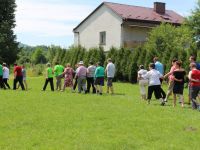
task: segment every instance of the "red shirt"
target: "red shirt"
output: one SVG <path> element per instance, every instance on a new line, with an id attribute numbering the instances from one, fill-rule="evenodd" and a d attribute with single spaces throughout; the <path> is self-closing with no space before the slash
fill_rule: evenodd
<path id="1" fill-rule="evenodd" d="M 14 66 L 14 73 L 16 73 L 16 76 L 23 76 L 22 73 L 22 68 L 20 66 L 16 66 L 15 68 Z"/>
<path id="2" fill-rule="evenodd" d="M 200 80 L 200 71 L 198 70 L 192 70 L 191 78 L 196 80 Z M 195 86 L 200 86 L 200 82 L 196 82 L 190 81 L 190 86 L 194 87 Z"/>

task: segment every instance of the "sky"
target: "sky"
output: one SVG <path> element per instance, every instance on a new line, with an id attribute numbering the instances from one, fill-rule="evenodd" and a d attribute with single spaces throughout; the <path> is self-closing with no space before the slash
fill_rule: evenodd
<path id="1" fill-rule="evenodd" d="M 101 0 L 16 0 L 17 7 L 16 10 L 16 26 L 14 30 L 17 37 L 17 41 L 31 46 L 42 45 L 56 45 L 67 48 L 68 46 L 72 45 L 74 40 L 73 33 L 73 29 L 97 7 L 104 1 Z M 185 17 L 191 14 L 191 10 L 195 8 L 197 0 L 158 0 L 160 2 L 166 2 L 166 9 L 173 10 Z M 156 0 L 108 0 L 108 2 L 112 2 L 140 6 L 149 7 L 153 7 L 153 4 Z"/>

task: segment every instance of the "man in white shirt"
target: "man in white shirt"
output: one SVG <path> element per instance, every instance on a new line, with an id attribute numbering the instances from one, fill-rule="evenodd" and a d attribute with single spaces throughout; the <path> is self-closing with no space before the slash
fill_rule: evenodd
<path id="1" fill-rule="evenodd" d="M 7 63 L 3 63 L 3 82 L 6 88 L 7 87 L 9 90 L 10 88 L 10 87 L 7 81 L 8 81 L 9 77 L 9 70 L 6 64 Z"/>
<path id="2" fill-rule="evenodd" d="M 162 93 L 161 82 L 160 83 L 160 78 L 164 77 L 163 76 L 159 71 L 155 70 L 155 65 L 154 63 L 150 63 L 149 66 L 150 71 L 148 71 L 144 76 L 143 74 L 142 78 L 147 79 L 149 80 L 148 95 L 148 102 L 150 105 L 150 101 L 153 93 L 154 92 L 156 99 L 160 99 L 161 101 L 161 105 L 165 105 L 164 99 L 165 99 L 164 95 L 163 97 L 161 93 Z"/>
<path id="3" fill-rule="evenodd" d="M 112 60 L 110 57 L 107 61 L 108 64 L 107 65 L 105 72 L 107 76 L 107 92 L 108 94 L 110 89 L 112 95 L 113 94 L 114 94 L 113 82 L 112 84 L 113 80 L 113 79 L 115 75 L 115 66 L 112 62 Z"/>

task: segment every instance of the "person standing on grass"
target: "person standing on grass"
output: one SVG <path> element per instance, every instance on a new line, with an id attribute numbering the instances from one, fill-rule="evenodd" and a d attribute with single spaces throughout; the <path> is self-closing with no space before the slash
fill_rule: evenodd
<path id="1" fill-rule="evenodd" d="M 51 68 L 51 64 L 49 63 L 47 63 L 46 73 L 45 77 L 46 75 L 46 78 L 44 86 L 42 91 L 45 91 L 48 84 L 50 81 L 51 91 L 54 91 L 53 75 L 53 69 Z"/>
<path id="2" fill-rule="evenodd" d="M 88 64 L 90 64 L 88 68 L 87 69 L 87 92 L 90 93 L 90 89 L 92 85 L 92 89 L 93 93 L 96 93 L 96 90 L 94 84 L 94 76 L 96 68 L 96 67 L 92 61 L 90 61 L 90 63 Z"/>
<path id="3" fill-rule="evenodd" d="M 27 77 L 25 65 L 22 65 L 22 72 L 23 78 L 23 82 L 25 86 L 25 89 L 28 90 L 28 88 L 27 79 L 26 81 Z"/>
<path id="4" fill-rule="evenodd" d="M 173 107 L 177 106 L 176 105 L 176 100 L 178 94 L 180 97 L 181 106 L 184 107 L 184 99 L 183 95 L 184 85 L 184 78 L 186 74 L 185 70 L 182 67 L 181 69 L 182 63 L 181 61 L 176 61 L 175 65 L 176 63 L 176 68 L 173 73 L 174 81 L 174 85 L 173 89 L 174 99 Z"/>
<path id="5" fill-rule="evenodd" d="M 195 63 L 196 65 L 196 69 L 199 70 L 200 70 L 200 63 L 197 63 L 196 61 L 196 57 L 192 55 L 189 57 L 189 62 L 191 63 Z M 188 82 L 188 88 L 189 92 L 188 99 L 188 104 L 190 105 L 191 100 L 190 89 L 190 82 Z M 199 96 L 200 98 L 200 95 Z"/>
<path id="6" fill-rule="evenodd" d="M 153 92 L 154 94 L 156 98 L 156 99 L 160 99 L 162 107 L 163 106 L 165 105 L 164 99 L 166 98 L 162 95 L 162 90 L 161 85 L 160 78 L 164 77 L 163 76 L 160 72 L 155 69 L 155 65 L 154 63 L 150 63 L 149 66 L 149 71 L 144 75 L 142 75 L 143 80 L 144 79 L 148 79 L 149 81 L 148 91 L 148 95 L 147 100 L 148 98 L 148 104 L 150 104 L 150 101 L 152 97 Z"/>
<path id="7" fill-rule="evenodd" d="M 105 75 L 104 67 L 102 67 L 102 65 L 99 61 L 97 64 L 97 67 L 95 71 L 95 82 L 94 82 L 96 90 L 96 93 L 102 95 L 103 91 L 102 87 L 104 86 L 104 73 Z"/>
<path id="8" fill-rule="evenodd" d="M 164 75 L 164 65 L 160 62 L 158 57 L 154 57 L 153 62 L 154 60 L 155 68 L 158 72 L 159 71 L 162 76 Z M 166 97 L 166 95 L 163 89 L 161 87 L 161 93 L 163 97 Z M 161 78 L 160 77 L 161 86 L 162 84 L 163 79 Z"/>
<path id="9" fill-rule="evenodd" d="M 79 67 L 78 67 L 76 75 L 78 84 L 78 93 L 81 93 L 82 89 L 86 95 L 87 92 L 86 85 L 86 79 L 87 69 L 84 65 L 83 61 L 80 61 L 79 63 Z"/>
<path id="10" fill-rule="evenodd" d="M 8 88 L 9 90 L 10 88 L 10 87 L 8 83 L 9 77 L 9 69 L 6 64 L 7 63 L 3 63 L 3 80 L 4 86 Z"/>
<path id="11" fill-rule="evenodd" d="M 64 67 L 57 62 L 56 63 L 56 64 L 54 68 L 54 74 L 56 78 L 56 90 L 61 90 L 62 79 L 63 75 Z"/>
<path id="12" fill-rule="evenodd" d="M 63 73 L 64 79 L 64 85 L 62 91 L 62 92 L 66 90 L 65 89 L 66 87 L 70 87 L 72 92 L 74 91 L 73 88 L 73 76 L 74 70 L 70 67 L 72 66 L 68 63 L 66 66 L 66 67 Z"/>
<path id="13" fill-rule="evenodd" d="M 148 84 L 148 80 L 146 79 L 144 79 L 141 77 L 147 73 L 147 70 L 145 70 L 143 65 L 140 65 L 139 68 L 140 70 L 138 72 L 138 78 L 140 89 L 141 98 L 144 100 L 146 100 L 147 97 L 146 92 L 146 87 Z"/>
<path id="14" fill-rule="evenodd" d="M 23 91 L 24 90 L 25 90 L 23 82 L 23 80 L 22 67 L 17 65 L 15 62 L 14 67 L 14 85 L 13 90 L 16 90 L 18 81 L 20 85 Z"/>
<path id="15" fill-rule="evenodd" d="M 73 85 L 73 91 L 75 91 L 77 86 L 78 80 L 77 82 L 78 78 L 77 75 L 76 77 L 78 66 L 79 68 L 78 62 L 75 66 L 75 76 L 74 77 L 75 81 Z"/>
<path id="16" fill-rule="evenodd" d="M 192 102 L 192 108 L 195 109 L 199 109 L 200 111 L 200 106 L 196 99 L 198 96 L 199 91 L 200 93 L 200 72 L 196 67 L 196 63 L 191 63 L 190 65 L 191 71 L 190 71 L 188 76 L 190 83 L 190 94 Z"/>
<path id="17" fill-rule="evenodd" d="M 4 84 L 3 81 L 3 67 L 0 63 L 0 88 L 6 89 Z"/>
<path id="18" fill-rule="evenodd" d="M 107 63 L 108 63 L 105 71 L 107 76 L 107 92 L 108 94 L 110 90 L 111 94 L 114 94 L 113 79 L 115 75 L 115 69 L 116 71 L 115 66 L 113 63 L 111 58 L 110 57 L 107 61 Z"/>
<path id="19" fill-rule="evenodd" d="M 173 73 L 176 68 L 176 61 L 178 61 L 176 58 L 172 60 L 172 65 L 170 70 L 171 71 L 164 75 L 164 78 L 167 78 L 168 76 L 168 87 L 167 94 L 165 100 L 165 102 L 167 102 L 170 95 L 172 94 L 173 90 L 174 82 Z"/>

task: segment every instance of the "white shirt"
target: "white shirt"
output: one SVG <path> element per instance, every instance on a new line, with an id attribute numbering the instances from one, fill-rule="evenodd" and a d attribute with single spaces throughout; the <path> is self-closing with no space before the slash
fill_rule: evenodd
<path id="1" fill-rule="evenodd" d="M 149 86 L 157 85 L 161 85 L 160 79 L 163 75 L 158 71 L 154 69 L 153 69 L 149 71 L 144 75 L 141 76 L 145 79 L 148 79 L 149 81 Z"/>
<path id="2" fill-rule="evenodd" d="M 9 69 L 7 67 L 3 67 L 3 79 L 9 79 Z"/>
<path id="3" fill-rule="evenodd" d="M 141 75 L 141 76 L 146 74 L 147 72 L 147 70 L 143 69 L 142 69 L 138 71 L 138 76 Z"/>
<path id="4" fill-rule="evenodd" d="M 108 62 L 106 69 L 107 73 L 107 77 L 112 78 L 114 78 L 115 72 L 115 66 L 111 61 L 109 64 Z"/>

